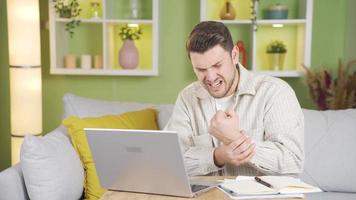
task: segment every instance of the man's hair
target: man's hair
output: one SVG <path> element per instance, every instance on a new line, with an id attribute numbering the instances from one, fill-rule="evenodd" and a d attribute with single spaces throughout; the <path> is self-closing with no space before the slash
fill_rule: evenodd
<path id="1" fill-rule="evenodd" d="M 232 39 L 231 35 L 228 29 L 224 24 L 220 22 L 210 21 L 205 21 L 196 25 L 190 34 L 186 43 L 186 50 L 190 59 L 190 52 L 203 53 L 215 46 L 219 45 L 231 54 L 234 45 Z"/>

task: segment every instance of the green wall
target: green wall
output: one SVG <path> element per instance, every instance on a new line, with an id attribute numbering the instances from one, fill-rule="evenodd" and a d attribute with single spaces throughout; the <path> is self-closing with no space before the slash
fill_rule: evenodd
<path id="1" fill-rule="evenodd" d="M 9 81 L 8 58 L 8 47 L 7 36 L 8 38 L 7 32 L 6 1 L 0 1 L 0 170 L 4 169 L 10 165 L 11 154 L 10 151 L 10 118 L 9 114 L 10 110 L 9 97 Z"/>
<path id="2" fill-rule="evenodd" d="M 43 87 L 43 103 L 44 133 L 51 131 L 60 124 L 62 112 L 62 97 L 65 93 L 70 92 L 79 95 L 101 99 L 159 103 L 174 103 L 177 94 L 182 88 L 195 79 L 185 52 L 185 41 L 188 34 L 194 25 L 199 22 L 199 0 L 160 0 L 159 57 L 159 76 L 155 77 L 95 76 L 77 76 L 49 75 L 49 35 L 48 30 L 41 30 L 42 45 Z M 317 68 L 323 64 L 331 67 L 336 66 L 337 59 L 344 57 L 344 43 L 346 0 L 335 1 L 331 0 L 315 0 L 314 7 L 312 55 L 312 67 Z M 0 40 L 1 44 L 0 59 L 1 67 L 0 116 L 0 170 L 10 166 L 9 107 L 8 60 L 6 22 L 6 6 L 4 1 L 0 1 Z M 302 79 L 298 78 L 284 79 L 289 82 L 295 90 L 303 107 L 314 108 Z M 42 21 L 48 19 L 48 9 L 47 1 L 41 1 L 40 8 Z M 329 10 L 333 10 L 332 15 Z"/>
<path id="3" fill-rule="evenodd" d="M 344 41 L 345 43 L 345 55 L 344 60 L 347 61 L 353 60 L 356 59 L 356 19 L 356 14 L 355 10 L 356 6 L 356 1 L 354 0 L 347 0 L 347 4 L 346 6 L 347 10 L 346 21 L 346 28 Z"/>

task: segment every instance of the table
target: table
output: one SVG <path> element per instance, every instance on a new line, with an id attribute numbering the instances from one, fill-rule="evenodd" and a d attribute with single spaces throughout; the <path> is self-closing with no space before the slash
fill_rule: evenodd
<path id="1" fill-rule="evenodd" d="M 137 193 L 127 192 L 111 191 L 107 191 L 101 198 L 100 200 L 186 200 L 190 198 L 179 197 L 176 197 L 160 195 L 147 194 Z M 229 200 L 230 198 L 217 188 L 215 188 L 201 194 L 197 197 L 191 199 L 198 200 Z M 198 176 L 200 177 L 195 177 L 196 179 L 203 180 L 207 180 L 211 181 L 222 180 L 226 178 L 235 178 L 230 176 L 229 177 L 217 176 Z M 299 198 L 290 198 L 287 200 L 302 200 Z M 278 200 L 283 200 L 283 198 L 278 198 Z M 306 198 L 303 199 L 306 200 Z"/>

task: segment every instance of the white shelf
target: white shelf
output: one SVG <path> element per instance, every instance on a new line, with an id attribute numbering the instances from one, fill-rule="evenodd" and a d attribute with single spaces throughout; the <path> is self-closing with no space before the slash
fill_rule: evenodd
<path id="1" fill-rule="evenodd" d="M 262 20 L 256 20 L 256 21 L 258 25 L 262 25 L 267 24 L 265 25 L 274 24 L 304 24 L 306 23 L 306 19 L 290 19 L 276 20 L 264 19 Z"/>
<path id="2" fill-rule="evenodd" d="M 256 73 L 265 74 L 278 77 L 298 77 L 303 76 L 303 72 L 299 71 L 301 63 L 308 67 L 310 66 L 311 58 L 311 40 L 312 34 L 313 0 L 289 0 L 294 1 L 288 5 L 298 6 L 296 7 L 291 7 L 292 11 L 296 11 L 286 19 L 261 19 L 263 12 L 267 5 L 275 3 L 274 0 L 255 1 L 256 3 L 253 9 L 258 17 L 255 22 L 249 19 L 251 16 L 245 15 L 240 17 L 246 19 L 242 20 L 220 20 L 219 15 L 215 12 L 219 12 L 221 8 L 213 8 L 212 6 L 222 5 L 210 0 L 200 0 L 200 21 L 212 20 L 221 22 L 227 25 L 231 32 L 234 40 L 242 40 L 245 44 L 246 53 L 248 57 L 247 60 L 248 64 L 247 68 Z M 287 45 L 287 52 L 284 65 L 289 67 L 279 71 L 272 70 L 268 70 L 268 57 L 266 54 L 266 48 L 272 40 L 281 40 Z M 247 7 L 233 8 L 236 10 L 243 10 L 250 9 L 248 2 L 243 2 L 246 4 L 240 4 Z M 214 15 L 214 19 L 210 17 Z M 252 2 L 253 0 L 246 0 Z"/>
<path id="3" fill-rule="evenodd" d="M 73 37 L 70 37 L 69 33 L 65 30 L 66 26 L 65 24 L 73 20 L 62 18 L 58 18 L 54 8 L 52 0 L 48 0 L 49 4 L 49 18 L 50 40 L 50 74 L 63 75 L 87 75 L 124 76 L 157 76 L 159 71 L 158 68 L 158 55 L 159 23 L 158 25 L 159 0 L 154 0 L 142 1 L 143 4 L 152 4 L 152 11 L 141 19 L 129 19 L 118 17 L 123 15 L 118 15 L 120 8 L 109 8 L 110 4 L 115 3 L 116 0 L 101 0 L 102 8 L 101 18 L 95 19 L 78 18 L 80 22 L 79 26 L 75 28 Z M 122 69 L 119 65 L 118 58 L 118 53 L 122 43 L 118 35 L 119 28 L 125 24 L 139 24 L 146 27 L 143 31 L 143 35 L 140 40 L 134 41 L 138 49 L 140 58 L 139 65 L 135 70 Z M 94 56 L 98 55 L 102 55 L 103 69 L 84 69 L 80 68 L 80 57 L 85 54 L 92 55 L 92 65 L 94 65 Z M 69 54 L 74 54 L 76 57 L 76 62 L 77 68 L 73 69 L 63 68 L 64 62 L 64 57 Z M 126 7 L 120 4 L 121 8 Z"/>
<path id="4" fill-rule="evenodd" d="M 252 24 L 252 21 L 250 20 L 214 20 L 216 21 L 223 22 L 221 23 L 228 24 Z"/>
<path id="5" fill-rule="evenodd" d="M 101 19 L 77 19 L 80 20 L 80 23 L 103 23 L 103 20 Z M 58 18 L 54 21 L 59 22 L 61 22 L 66 23 L 71 21 L 71 19 L 62 18 Z"/>
<path id="6" fill-rule="evenodd" d="M 139 19 L 134 20 L 132 19 L 106 19 L 105 22 L 114 23 L 121 23 L 136 24 L 152 24 L 153 22 L 153 20 Z"/>

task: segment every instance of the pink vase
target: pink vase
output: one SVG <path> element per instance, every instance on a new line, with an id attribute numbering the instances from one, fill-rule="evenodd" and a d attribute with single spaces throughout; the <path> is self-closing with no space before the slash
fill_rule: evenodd
<path id="1" fill-rule="evenodd" d="M 119 52 L 119 63 L 123 69 L 134 69 L 138 66 L 139 58 L 139 53 L 137 48 L 135 45 L 134 41 L 130 40 L 125 40 Z"/>

